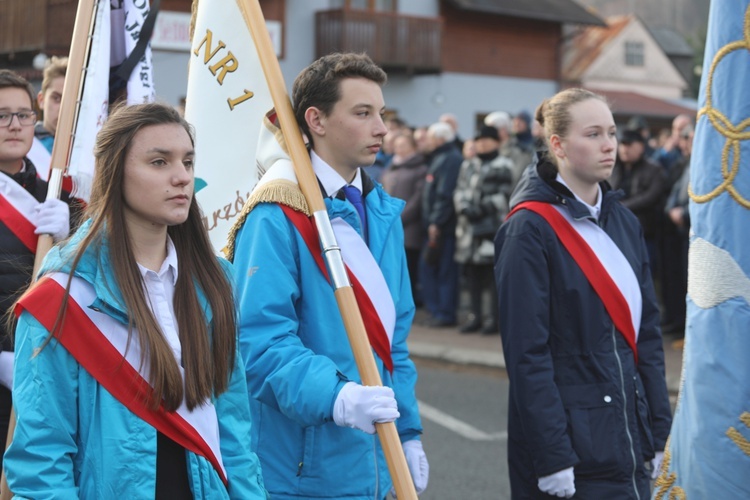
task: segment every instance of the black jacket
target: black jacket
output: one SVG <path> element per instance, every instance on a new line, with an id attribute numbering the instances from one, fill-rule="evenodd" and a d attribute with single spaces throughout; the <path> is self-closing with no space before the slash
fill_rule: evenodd
<path id="1" fill-rule="evenodd" d="M 0 221 L 0 311 L 4 315 L 30 283 L 33 270 L 35 256 L 15 235 L 4 223 Z M 37 172 L 30 160 L 26 159 L 26 169 L 10 177 L 25 188 L 36 199 L 41 203 L 45 200 L 47 192 L 47 182 L 37 177 Z M 5 315 L 0 322 L 1 347 L 3 351 L 12 351 L 12 337 L 6 329 Z M 64 192 L 61 199 L 67 203 L 71 203 L 69 197 Z M 71 222 L 75 219 L 75 211 L 71 209 Z M 0 175 L 7 175 L 1 171 Z"/>
<path id="2" fill-rule="evenodd" d="M 550 498 L 538 490 L 537 479 L 575 465 L 576 498 L 638 498 L 649 498 L 649 483 L 643 463 L 665 448 L 672 418 L 665 379 L 662 340 L 659 328 L 659 316 L 641 229 L 635 216 L 618 202 L 621 193 L 613 191 L 605 181 L 599 224 L 625 255 L 640 283 L 643 302 L 642 318 L 637 343 L 639 361 L 636 367 L 633 352 L 616 329 L 603 304 L 572 257 L 558 240 L 554 231 L 542 217 L 525 209 L 515 214 L 503 224 L 495 238 L 495 273 L 500 305 L 500 327 L 510 384 L 508 457 L 513 498 Z M 596 223 L 585 206 L 576 200 L 569 190 L 555 181 L 556 168 L 543 160 L 526 170 L 511 200 L 511 207 L 532 200 L 564 206 L 574 219 L 588 219 Z"/>
<path id="3" fill-rule="evenodd" d="M 456 217 L 453 200 L 453 196 L 463 158 L 458 149 L 451 142 L 440 146 L 432 152 L 423 192 L 422 205 L 422 213 L 425 226 L 436 224 L 443 234 L 453 234 L 455 230 Z"/>
<path id="4" fill-rule="evenodd" d="M 621 202 L 633 212 L 641 223 L 646 238 L 654 238 L 658 230 L 663 204 L 663 195 L 666 178 L 662 167 L 648 160 L 644 157 L 632 165 L 631 169 L 627 171 L 622 163 L 618 160 L 609 181 L 614 189 L 621 189 L 626 193 Z"/>

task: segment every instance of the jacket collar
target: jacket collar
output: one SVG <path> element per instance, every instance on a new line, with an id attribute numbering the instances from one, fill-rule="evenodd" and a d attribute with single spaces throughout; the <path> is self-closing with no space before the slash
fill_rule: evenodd
<path id="1" fill-rule="evenodd" d="M 388 236 L 393 225 L 400 222 L 400 215 L 406 202 L 387 195 L 380 184 L 375 183 L 364 173 L 363 178 L 363 184 L 365 195 L 365 204 L 368 220 L 368 245 L 375 260 L 379 263 L 384 252 Z M 359 217 L 353 206 L 342 195 L 324 199 L 330 219 L 340 217 L 361 234 L 361 226 Z"/>
<path id="2" fill-rule="evenodd" d="M 531 165 L 524 171 L 518 184 L 512 195 L 510 204 L 512 208 L 520 203 L 527 201 L 537 201 L 564 206 L 570 213 L 571 217 L 577 220 L 593 217 L 585 204 L 577 200 L 575 196 L 567 187 L 556 180 L 557 172 L 556 166 L 549 161 L 545 152 L 539 151 L 536 155 Z M 600 185 L 602 196 L 601 212 L 599 218 L 600 222 L 605 220 L 613 204 L 623 196 L 623 191 L 613 191 L 608 182 L 604 181 Z"/>
<path id="3" fill-rule="evenodd" d="M 101 234 L 86 250 L 72 274 L 90 284 L 94 289 L 97 299 L 87 307 L 100 310 L 123 323 L 128 324 L 128 316 L 123 296 L 114 276 L 109 247 L 109 241 L 105 234 Z M 64 245 L 53 247 L 46 257 L 40 271 L 40 275 L 52 272 L 60 272 L 71 274 L 72 261 L 79 246 L 88 233 L 93 222 L 90 218 L 81 225 L 74 235 Z M 197 293 L 199 304 L 206 315 L 207 320 L 210 324 L 212 315 L 206 297 L 199 288 Z"/>

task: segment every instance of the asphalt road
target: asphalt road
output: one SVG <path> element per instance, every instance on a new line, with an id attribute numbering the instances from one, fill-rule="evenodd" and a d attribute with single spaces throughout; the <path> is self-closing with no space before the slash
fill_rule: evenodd
<path id="1" fill-rule="evenodd" d="M 430 478 L 427 490 L 419 497 L 423 500 L 505 500 L 510 498 L 506 455 L 507 447 L 507 407 L 508 379 L 502 370 L 460 367 L 431 361 L 418 361 L 417 365 L 419 376 L 417 391 L 424 430 L 422 440 L 430 465 Z"/>

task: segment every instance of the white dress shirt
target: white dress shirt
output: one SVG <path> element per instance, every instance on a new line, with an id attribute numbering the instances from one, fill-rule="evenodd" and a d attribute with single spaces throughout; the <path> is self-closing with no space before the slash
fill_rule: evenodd
<path id="1" fill-rule="evenodd" d="M 314 172 L 326 193 L 326 197 L 334 197 L 344 186 L 349 185 L 356 187 L 363 193 L 363 184 L 360 167 L 357 169 L 355 177 L 351 183 L 347 182 L 341 175 L 323 160 L 313 151 L 311 151 L 311 161 Z"/>
<path id="2" fill-rule="evenodd" d="M 139 263 L 138 266 L 143 278 L 146 299 L 153 314 L 175 356 L 178 364 L 182 365 L 181 354 L 181 346 L 173 302 L 176 283 L 178 276 L 178 263 L 176 251 L 171 238 L 167 237 L 167 255 L 158 272 L 146 268 Z"/>
<path id="3" fill-rule="evenodd" d="M 573 194 L 575 198 L 586 206 L 590 212 L 593 218 L 598 221 L 598 218 L 601 212 L 602 195 L 601 186 L 597 184 L 597 199 L 594 205 L 589 204 L 583 200 L 567 185 L 558 172 L 556 179 L 556 181 L 562 184 L 570 190 Z"/>

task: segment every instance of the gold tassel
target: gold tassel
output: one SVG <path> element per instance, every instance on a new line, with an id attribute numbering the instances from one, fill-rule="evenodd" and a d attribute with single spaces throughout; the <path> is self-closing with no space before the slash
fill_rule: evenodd
<path id="1" fill-rule="evenodd" d="M 244 223 L 246 218 L 255 206 L 261 203 L 275 203 L 287 206 L 296 211 L 304 213 L 308 218 L 311 214 L 310 209 L 304 196 L 297 183 L 288 180 L 278 179 L 269 182 L 253 192 L 235 221 L 230 230 L 228 236 L 228 243 L 222 250 L 228 260 L 232 263 L 234 256 L 234 251 L 235 241 L 237 233 Z"/>

